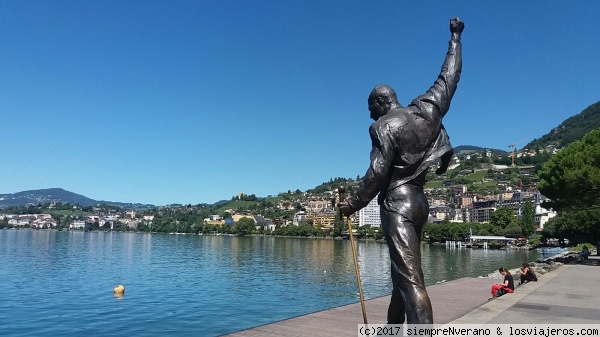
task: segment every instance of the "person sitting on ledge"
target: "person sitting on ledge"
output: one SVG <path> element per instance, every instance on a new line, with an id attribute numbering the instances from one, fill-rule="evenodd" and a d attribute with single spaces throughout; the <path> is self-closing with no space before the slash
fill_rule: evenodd
<path id="1" fill-rule="evenodd" d="M 535 273 L 527 263 L 523 263 L 521 268 L 520 269 L 520 283 L 518 284 L 523 284 L 532 281 L 537 281 L 537 277 Z"/>
<path id="2" fill-rule="evenodd" d="M 514 293 L 514 283 L 513 278 L 509 271 L 504 267 L 500 267 L 499 272 L 504 276 L 504 280 L 502 284 L 496 284 L 492 285 L 491 289 L 491 293 L 493 297 L 499 297 L 506 293 Z"/>
<path id="3" fill-rule="evenodd" d="M 589 255 L 589 250 L 587 246 L 585 244 L 582 249 L 582 250 L 579 255 L 580 255 L 580 261 L 587 260 L 590 254 Z"/>

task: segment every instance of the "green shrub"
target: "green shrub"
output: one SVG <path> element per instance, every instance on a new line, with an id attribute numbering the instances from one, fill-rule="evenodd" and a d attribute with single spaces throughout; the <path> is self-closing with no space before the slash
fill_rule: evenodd
<path id="1" fill-rule="evenodd" d="M 583 246 L 587 246 L 587 247 L 590 251 L 591 249 L 596 246 L 589 243 L 581 243 L 574 247 L 570 248 L 570 251 L 579 252 L 581 252 L 583 248 Z"/>
<path id="2" fill-rule="evenodd" d="M 534 234 L 528 240 L 530 245 L 535 248 L 539 247 L 541 244 L 541 242 L 542 236 L 538 234 Z"/>

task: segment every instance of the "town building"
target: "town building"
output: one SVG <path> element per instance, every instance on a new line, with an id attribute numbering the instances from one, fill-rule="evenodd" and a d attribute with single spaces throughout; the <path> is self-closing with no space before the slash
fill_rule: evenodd
<path id="1" fill-rule="evenodd" d="M 69 229 L 72 230 L 84 230 L 86 225 L 86 222 L 82 220 L 76 220 L 71 224 L 69 225 Z"/>
<path id="2" fill-rule="evenodd" d="M 494 207 L 482 207 L 478 208 L 471 208 L 469 211 L 469 220 L 472 222 L 489 223 L 491 219 L 491 214 L 498 208 Z"/>
<path id="3" fill-rule="evenodd" d="M 270 219 L 265 218 L 261 215 L 257 215 L 253 217 L 255 222 L 255 227 L 257 230 L 261 229 L 265 231 L 274 231 L 276 226 L 275 225 Z"/>
<path id="4" fill-rule="evenodd" d="M 299 211 L 294 215 L 293 224 L 294 226 L 298 226 L 302 223 L 306 222 L 307 220 L 307 215 L 308 215 L 306 211 Z"/>
<path id="5" fill-rule="evenodd" d="M 331 202 L 328 200 L 317 199 L 313 199 L 306 202 L 304 206 L 307 212 L 311 213 L 312 212 L 319 212 L 323 209 L 328 209 L 330 208 Z"/>
<path id="6" fill-rule="evenodd" d="M 453 210 L 453 209 L 447 206 L 441 205 L 437 206 L 431 206 L 429 207 L 429 211 L 430 215 L 436 219 L 441 220 L 443 220 L 447 218 L 450 219 L 450 215 Z"/>
<path id="7" fill-rule="evenodd" d="M 336 212 L 331 209 L 327 208 L 323 208 L 317 212 L 312 212 L 308 214 L 307 218 L 308 222 L 312 220 L 313 226 L 318 228 L 325 229 L 333 229 L 336 218 Z"/>
<path id="8" fill-rule="evenodd" d="M 359 227 L 366 226 L 381 227 L 380 207 L 377 201 L 378 197 L 374 197 L 363 209 L 359 210 L 358 219 L 358 223 Z"/>
<path id="9" fill-rule="evenodd" d="M 548 210 L 542 207 L 538 204 L 535 209 L 535 222 L 537 227 L 537 231 L 541 231 L 544 229 L 544 225 L 552 218 L 553 218 L 558 214 L 552 210 Z"/>

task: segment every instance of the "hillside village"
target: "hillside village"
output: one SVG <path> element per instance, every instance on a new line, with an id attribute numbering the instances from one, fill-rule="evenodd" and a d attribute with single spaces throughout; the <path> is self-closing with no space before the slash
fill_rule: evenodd
<path id="1" fill-rule="evenodd" d="M 264 198 L 241 193 L 230 201 L 220 206 L 196 205 L 173 205 L 144 210 L 125 210 L 115 206 L 102 205 L 85 207 L 66 205 L 55 201 L 45 205 L 27 206 L 27 213 L 22 211 L 11 213 L 11 207 L 1 211 L 0 218 L 6 221 L 5 227 L 24 228 L 58 228 L 68 230 L 123 230 L 180 233 L 240 233 L 236 225 L 245 222 L 251 226 L 243 232 L 264 234 L 273 233 L 282 228 L 307 226 L 312 228 L 312 234 L 331 235 L 338 219 L 335 207 L 337 200 L 337 187 L 344 184 L 350 192 L 358 185 L 358 179 L 335 178 L 314 189 L 303 192 L 298 190 Z M 447 173 L 439 178 L 430 172 L 425 190 L 430 206 L 430 223 L 450 222 L 465 223 L 469 222 L 488 223 L 493 212 L 500 207 L 510 207 L 516 216 L 520 215 L 525 202 L 532 202 L 535 206 L 535 219 L 538 232 L 543 229 L 545 223 L 557 214 L 551 210 L 544 209 L 541 205 L 546 198 L 536 189 L 537 177 L 535 173 L 543 161 L 558 150 L 550 146 L 543 150 L 523 150 L 515 153 L 499 154 L 487 149 L 479 151 L 461 151 L 455 155 Z M 355 228 L 376 228 L 380 227 L 379 208 L 375 198 L 369 205 L 352 216 L 351 220 Z M 45 212 L 33 213 L 37 209 Z M 514 159 L 518 165 L 511 165 Z"/>

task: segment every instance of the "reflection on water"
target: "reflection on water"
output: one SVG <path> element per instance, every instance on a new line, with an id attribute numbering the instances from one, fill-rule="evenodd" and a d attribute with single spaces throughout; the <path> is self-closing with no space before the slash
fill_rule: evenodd
<path id="1" fill-rule="evenodd" d="M 340 305 L 359 301 L 350 241 L 315 239 L 257 237 L 197 236 L 124 233 L 36 231 L 32 230 L 0 230 L 0 253 L 3 265 L 0 269 L 0 336 L 33 335 L 43 336 L 62 335 L 166 335 L 213 336 Z M 469 276 L 486 275 L 504 265 L 512 269 L 524 262 L 538 259 L 537 253 L 455 249 L 423 244 L 423 266 L 427 284 Z M 391 291 L 387 245 L 376 242 L 357 242 L 357 248 L 361 277 L 366 299 L 386 295 Z M 112 288 L 121 283 L 127 288 L 127 296 L 116 297 Z M 13 296 L 18 289 L 19 297 Z"/>

